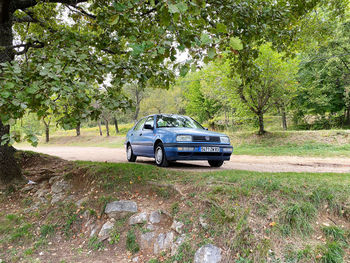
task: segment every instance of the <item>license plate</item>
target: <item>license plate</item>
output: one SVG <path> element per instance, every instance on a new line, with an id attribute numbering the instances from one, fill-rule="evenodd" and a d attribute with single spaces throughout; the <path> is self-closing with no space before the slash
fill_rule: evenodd
<path id="1" fill-rule="evenodd" d="M 220 148 L 218 147 L 201 147 L 201 152 L 220 152 Z"/>

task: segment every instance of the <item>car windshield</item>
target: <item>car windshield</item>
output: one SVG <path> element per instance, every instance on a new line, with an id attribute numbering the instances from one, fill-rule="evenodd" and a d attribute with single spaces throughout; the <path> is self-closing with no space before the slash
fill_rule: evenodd
<path id="1" fill-rule="evenodd" d="M 204 129 L 199 123 L 192 119 L 188 117 L 184 116 L 164 115 L 158 115 L 157 120 L 157 128 L 189 128 Z"/>

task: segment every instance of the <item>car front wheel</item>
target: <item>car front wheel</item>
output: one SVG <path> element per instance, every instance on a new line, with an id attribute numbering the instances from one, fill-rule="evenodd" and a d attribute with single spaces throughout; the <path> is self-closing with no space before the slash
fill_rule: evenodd
<path id="1" fill-rule="evenodd" d="M 220 160 L 209 160 L 208 162 L 211 167 L 221 167 L 223 165 L 224 161 Z"/>
<path id="2" fill-rule="evenodd" d="M 168 165 L 168 161 L 167 161 L 163 145 L 161 144 L 163 143 L 159 143 L 156 147 L 155 150 L 155 159 L 157 166 L 163 167 L 167 167 Z"/>
<path id="3" fill-rule="evenodd" d="M 137 156 L 133 154 L 133 151 L 131 146 L 130 143 L 127 147 L 127 160 L 130 162 L 135 162 L 137 157 Z"/>

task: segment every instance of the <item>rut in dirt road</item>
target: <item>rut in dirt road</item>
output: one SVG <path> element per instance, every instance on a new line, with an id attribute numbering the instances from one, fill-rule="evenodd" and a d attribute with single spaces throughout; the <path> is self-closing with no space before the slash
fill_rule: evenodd
<path id="1" fill-rule="evenodd" d="M 263 172 L 304 172 L 327 173 L 350 173 L 350 158 L 325 158 L 309 157 L 287 156 L 259 156 L 237 155 L 232 154 L 230 161 L 225 161 L 224 165 L 220 168 L 211 168 L 206 161 L 175 162 L 169 169 L 174 169 L 190 171 L 202 171 L 206 172 L 214 170 L 243 170 Z M 83 147 L 19 147 L 18 150 L 29 150 L 55 156 L 68 160 L 76 160 L 120 163 L 127 162 L 124 148 Z M 149 158 L 137 157 L 137 163 L 139 163 L 155 165 L 154 160 Z"/>

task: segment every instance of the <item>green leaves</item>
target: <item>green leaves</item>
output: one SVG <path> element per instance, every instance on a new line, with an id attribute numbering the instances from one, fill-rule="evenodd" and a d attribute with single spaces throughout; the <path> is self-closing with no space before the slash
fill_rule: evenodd
<path id="1" fill-rule="evenodd" d="M 212 43 L 212 39 L 210 37 L 207 33 L 202 33 L 200 39 L 202 45 L 207 45 L 211 43 Z"/>
<path id="2" fill-rule="evenodd" d="M 170 4 L 168 5 L 169 11 L 169 12 L 173 14 L 178 13 L 184 13 L 186 12 L 188 8 L 186 3 L 184 2 L 180 2 L 176 4 Z"/>
<path id="3" fill-rule="evenodd" d="M 243 45 L 240 39 L 236 37 L 231 37 L 230 40 L 230 47 L 235 50 L 241 50 L 243 49 Z"/>
<path id="4" fill-rule="evenodd" d="M 180 76 L 182 77 L 186 76 L 186 75 L 190 69 L 190 67 L 186 64 L 184 65 L 180 68 Z"/>
<path id="5" fill-rule="evenodd" d="M 218 23 L 216 26 L 216 28 L 217 32 L 222 33 L 227 33 L 227 29 L 226 25 L 222 23 Z"/>

